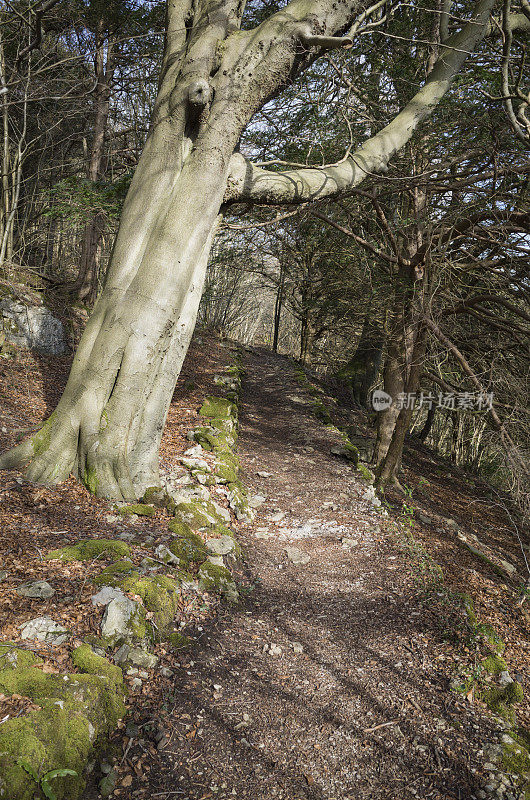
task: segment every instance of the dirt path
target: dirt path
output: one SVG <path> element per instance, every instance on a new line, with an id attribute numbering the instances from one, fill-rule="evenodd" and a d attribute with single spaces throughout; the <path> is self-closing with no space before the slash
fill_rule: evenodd
<path id="1" fill-rule="evenodd" d="M 182 659 L 171 702 L 173 710 L 160 772 L 150 780 L 151 798 L 265 798 L 347 800 L 366 798 L 473 798 L 474 770 L 480 768 L 476 754 L 484 742 L 485 722 L 451 696 L 438 616 L 419 603 L 410 571 L 399 549 L 381 533 L 381 517 L 362 496 L 367 487 L 352 467 L 329 452 L 338 439 L 312 415 L 309 396 L 297 382 L 290 364 L 263 354 L 247 356 L 239 445 L 244 481 L 265 498 L 254 523 L 242 533 L 248 575 L 254 587 L 239 608 L 226 608 L 214 623 L 194 631 L 199 643 Z M 297 547 L 309 560 L 296 566 L 287 556 L 287 547 Z M 341 540 L 353 540 L 347 548 Z"/>

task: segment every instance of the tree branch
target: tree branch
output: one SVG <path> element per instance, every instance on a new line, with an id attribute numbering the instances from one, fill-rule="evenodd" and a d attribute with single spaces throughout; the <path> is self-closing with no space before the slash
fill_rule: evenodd
<path id="1" fill-rule="evenodd" d="M 28 44 L 28 45 L 19 52 L 16 60 L 15 71 L 17 70 L 22 60 L 34 50 L 39 48 L 42 40 L 42 21 L 45 13 L 56 5 L 57 5 L 60 0 L 47 0 L 35 11 L 35 36 Z"/>
<path id="2" fill-rule="evenodd" d="M 264 204 L 291 204 L 334 196 L 361 183 L 367 175 L 385 172 L 389 161 L 409 140 L 422 121 L 428 117 L 446 94 L 453 79 L 478 42 L 484 37 L 494 0 L 479 0 L 472 18 L 461 31 L 451 37 L 424 85 L 394 119 L 376 135 L 368 140 L 341 164 L 331 167 L 311 168 L 275 173 L 256 167 L 240 153 L 235 153 L 232 157 L 225 202 L 258 202 Z"/>

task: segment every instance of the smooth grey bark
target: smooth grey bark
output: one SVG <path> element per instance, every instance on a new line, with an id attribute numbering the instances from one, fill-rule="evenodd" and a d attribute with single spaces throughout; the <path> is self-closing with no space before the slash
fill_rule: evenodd
<path id="1" fill-rule="evenodd" d="M 277 174 L 251 168 L 235 151 L 242 132 L 256 111 L 318 56 L 319 50 L 306 50 L 309 36 L 325 36 L 328 48 L 330 38 L 347 30 L 363 6 L 356 0 L 294 0 L 252 31 L 239 31 L 243 5 L 236 0 L 193 2 L 189 0 L 168 0 L 167 38 L 160 85 L 151 130 L 127 196 L 105 284 L 79 345 L 65 391 L 55 411 L 36 435 L 0 458 L 0 468 L 25 466 L 28 479 L 51 484 L 66 478 L 73 469 L 93 493 L 115 499 L 131 499 L 142 494 L 147 485 L 158 483 L 158 447 L 172 393 L 194 327 L 207 259 L 223 202 L 250 201 L 286 203 L 337 192 L 359 183 L 368 172 L 383 169 L 391 156 L 408 141 L 417 126 L 440 101 L 467 55 L 484 34 L 493 0 L 480 0 L 473 18 L 453 39 L 423 88 L 390 125 L 366 143 L 342 166 Z"/>

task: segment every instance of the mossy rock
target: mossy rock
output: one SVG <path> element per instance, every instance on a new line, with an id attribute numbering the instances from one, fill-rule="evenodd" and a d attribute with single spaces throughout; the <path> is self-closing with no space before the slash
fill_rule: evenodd
<path id="1" fill-rule="evenodd" d="M 482 662 L 482 668 L 489 674 L 495 676 L 506 670 L 507 670 L 507 665 L 504 659 L 500 656 L 494 653 L 486 657 Z"/>
<path id="2" fill-rule="evenodd" d="M 191 646 L 192 642 L 190 638 L 179 632 L 173 631 L 167 636 L 167 640 L 169 643 L 175 650 L 179 650 L 187 648 Z"/>
<path id="3" fill-rule="evenodd" d="M 233 530 L 226 526 L 225 525 L 219 524 L 208 530 L 208 538 L 219 538 L 223 536 L 227 536 L 231 538 L 234 543 L 234 549 L 230 555 L 239 558 L 242 554 L 242 549 Z"/>
<path id="4" fill-rule="evenodd" d="M 475 634 L 484 638 L 487 643 L 494 653 L 495 653 L 501 656 L 505 649 L 505 644 L 496 631 L 490 623 L 481 623 L 475 625 Z"/>
<path id="5" fill-rule="evenodd" d="M 239 468 L 233 464 L 222 461 L 215 466 L 214 471 L 218 483 L 227 484 L 235 483 L 237 481 L 238 477 Z"/>
<path id="6" fill-rule="evenodd" d="M 491 711 L 499 717 L 514 726 L 516 718 L 513 706 L 523 700 L 524 696 L 521 685 L 517 682 L 512 682 L 503 687 L 495 687 L 481 691 L 479 695 L 481 700 L 486 704 Z"/>
<path id="7" fill-rule="evenodd" d="M 122 670 L 117 666 L 112 664 L 105 658 L 97 655 L 88 644 L 83 644 L 72 651 L 71 659 L 74 666 L 78 668 L 81 673 L 103 676 L 108 678 L 115 684 L 118 689 L 123 689 L 123 677 Z"/>
<path id="8" fill-rule="evenodd" d="M 237 602 L 239 598 L 235 583 L 232 579 L 230 572 L 224 567 L 215 565 L 209 562 L 205 562 L 199 569 L 198 575 L 201 587 L 205 591 L 213 593 L 218 593 L 231 602 Z"/>
<path id="9" fill-rule="evenodd" d="M 37 775 L 42 775 L 54 769 L 70 769 L 77 773 L 75 777 L 70 776 L 54 780 L 51 784 L 57 800 L 75 800 L 81 797 L 85 787 L 85 781 L 82 777 L 91 753 L 90 729 L 88 720 L 80 714 L 73 715 L 57 707 L 52 714 L 49 709 L 35 710 L 22 717 L 8 720 L 0 728 L 0 797 L 9 800 L 32 800 L 36 796 L 37 784 L 20 763 L 22 761 L 32 768 Z"/>
<path id="10" fill-rule="evenodd" d="M 143 496 L 140 501 L 142 505 L 146 505 L 148 507 L 154 506 L 160 508 L 167 508 L 172 501 L 171 498 L 164 487 L 153 486 L 146 489 Z"/>
<path id="11" fill-rule="evenodd" d="M 14 644 L 8 642 L 0 645 L 0 670 L 4 670 L 28 667 L 43 663 L 43 661 L 32 652 L 19 647 Z"/>
<path id="12" fill-rule="evenodd" d="M 168 527 L 171 532 L 180 537 L 185 537 L 189 538 L 193 540 L 196 538 L 202 541 L 193 531 L 190 526 L 186 523 L 178 519 L 174 519 L 169 522 Z"/>
<path id="13" fill-rule="evenodd" d="M 517 741 L 512 744 L 503 744 L 503 750 L 501 760 L 502 767 L 506 772 L 517 775 L 521 779 L 525 781 L 529 784 L 526 788 L 530 789 L 530 753 L 527 748 Z"/>
<path id="14" fill-rule="evenodd" d="M 178 503 L 175 510 L 175 516 L 178 521 L 186 524 L 195 529 L 208 528 L 220 522 L 220 518 L 212 504 L 207 501 L 196 501 L 190 500 L 190 501 Z"/>
<path id="15" fill-rule="evenodd" d="M 332 423 L 332 419 L 329 411 L 322 402 L 316 402 L 313 407 L 314 413 L 318 420 L 323 423 L 327 425 Z"/>
<path id="16" fill-rule="evenodd" d="M 117 509 L 117 513 L 123 516 L 130 516 L 134 515 L 150 517 L 154 516 L 155 512 L 154 506 L 143 503 L 138 503 L 124 506 Z"/>
<path id="17" fill-rule="evenodd" d="M 131 552 L 130 546 L 126 543 L 121 541 L 105 539 L 88 539 L 80 542 L 74 545 L 69 545 L 53 551 L 50 551 L 46 557 L 47 560 L 79 561 L 92 560 L 105 556 L 123 558 L 130 556 Z"/>
<path id="18" fill-rule="evenodd" d="M 30 698 L 41 707 L 21 717 L 9 720 L 0 727 L 0 796 L 14 800 L 32 800 L 37 786 L 19 761 L 24 760 L 39 776 L 55 769 L 69 769 L 76 772 L 76 777 L 68 776 L 53 781 L 53 790 L 58 800 L 79 798 L 84 788 L 83 772 L 96 747 L 113 730 L 125 711 L 121 695 L 117 691 L 117 682 L 107 675 L 83 674 L 63 676 L 46 674 L 37 669 L 30 667 L 0 672 L 0 689 L 6 694 L 19 694 Z M 95 661 L 84 665 L 93 668 Z"/>
<path id="19" fill-rule="evenodd" d="M 107 566 L 99 575 L 94 578 L 94 583 L 99 586 L 110 586 L 116 588 L 121 587 L 125 578 L 134 575 L 139 577 L 139 573 L 135 569 L 134 564 L 129 560 L 125 559 L 113 563 Z"/>
<path id="20" fill-rule="evenodd" d="M 233 402 L 224 398 L 211 396 L 206 398 L 199 412 L 200 415 L 211 418 L 222 418 L 226 419 L 231 418 L 237 418 L 237 409 Z"/>
<path id="21" fill-rule="evenodd" d="M 153 613 L 157 630 L 164 630 L 174 618 L 177 608 L 180 591 L 179 582 L 173 578 L 163 575 L 157 575 L 141 576 L 139 572 L 135 570 L 133 564 L 127 561 L 123 561 L 108 566 L 94 581 L 99 585 L 112 586 L 130 594 L 136 595 L 142 599 L 145 609 Z M 146 628 L 144 618 L 134 622 L 131 630 L 133 639 L 143 639 L 146 635 Z"/>
<path id="22" fill-rule="evenodd" d="M 204 543 L 198 535 L 191 533 L 191 534 L 174 539 L 167 545 L 169 550 L 175 557 L 179 559 L 179 565 L 185 570 L 189 567 L 190 563 L 194 563 L 201 564 L 207 558 L 208 552 Z"/>
<path id="23" fill-rule="evenodd" d="M 366 480 L 371 483 L 373 483 L 375 479 L 375 476 L 373 472 L 361 463 L 357 463 L 357 470 L 362 476 Z"/>
<path id="24" fill-rule="evenodd" d="M 475 629 L 477 625 L 477 619 L 474 607 L 473 601 L 470 595 L 464 594 L 461 597 L 463 609 L 466 615 L 468 623 L 471 627 Z"/>
<path id="25" fill-rule="evenodd" d="M 221 432 L 211 427 L 200 427 L 193 430 L 193 437 L 194 441 L 200 444 L 205 450 L 212 451 L 220 446 L 220 442 L 219 437 Z"/>

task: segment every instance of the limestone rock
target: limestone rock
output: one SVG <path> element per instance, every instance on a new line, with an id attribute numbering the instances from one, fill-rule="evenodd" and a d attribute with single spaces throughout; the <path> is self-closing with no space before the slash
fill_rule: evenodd
<path id="1" fill-rule="evenodd" d="M 92 596 L 91 601 L 94 606 L 103 605 L 107 605 L 113 600 L 117 598 L 124 598 L 125 596 L 121 590 L 119 589 L 108 586 L 103 586 L 100 591 L 96 594 Z"/>
<path id="2" fill-rule="evenodd" d="M 174 554 L 170 550 L 165 544 L 161 544 L 155 549 L 155 553 L 158 558 L 168 564 L 180 565 L 180 559 Z"/>
<path id="3" fill-rule="evenodd" d="M 146 613 L 142 614 L 139 604 L 126 597 L 113 599 L 107 606 L 103 619 L 101 627 L 101 633 L 103 638 L 107 640 L 110 644 L 114 644 L 133 640 L 135 638 L 142 638 L 145 633 L 145 627 L 143 624 L 143 618 Z"/>
<path id="4" fill-rule="evenodd" d="M 39 617 L 21 625 L 21 639 L 36 639 L 40 641 L 48 642 L 55 646 L 61 644 L 67 639 L 67 629 L 49 617 Z"/>
<path id="5" fill-rule="evenodd" d="M 253 508 L 257 508 L 261 506 L 265 503 L 267 498 L 265 495 L 261 495 L 257 494 L 250 497 L 248 501 L 249 506 Z"/>
<path id="6" fill-rule="evenodd" d="M 143 667 L 147 669 L 154 669 L 157 665 L 159 660 L 158 657 L 138 647 L 134 647 L 129 652 L 127 659 L 128 662 L 138 667 Z"/>
<path id="7" fill-rule="evenodd" d="M 351 538 L 347 537 L 343 537 L 341 540 L 342 547 L 345 549 L 351 549 L 356 546 L 358 545 L 358 540 Z"/>
<path id="8" fill-rule="evenodd" d="M 68 352 L 64 328 L 61 322 L 44 306 L 27 306 L 10 298 L 4 298 L 0 303 L 0 314 L 6 339 L 13 344 L 35 350 L 46 355 L 62 355 Z"/>
<path id="9" fill-rule="evenodd" d="M 218 538 L 210 538 L 206 539 L 206 546 L 211 553 L 220 556 L 231 554 L 235 549 L 236 545 L 232 537 L 225 534 Z"/>
<path id="10" fill-rule="evenodd" d="M 289 560 L 295 565 L 303 565 L 307 564 L 310 560 L 310 556 L 299 548 L 290 546 L 290 547 L 285 548 L 285 551 Z"/>
<path id="11" fill-rule="evenodd" d="M 55 589 L 47 582 L 43 580 L 37 581 L 29 581 L 18 586 L 16 590 L 19 595 L 30 598 L 41 599 L 50 599 L 55 593 Z"/>
<path id="12" fill-rule="evenodd" d="M 418 512 L 416 515 L 418 520 L 422 523 L 427 524 L 432 524 L 433 520 L 432 517 L 428 516 L 428 515 L 421 512 Z"/>

